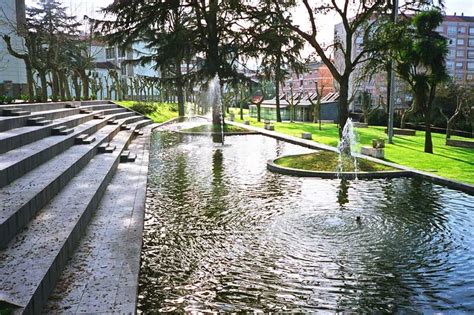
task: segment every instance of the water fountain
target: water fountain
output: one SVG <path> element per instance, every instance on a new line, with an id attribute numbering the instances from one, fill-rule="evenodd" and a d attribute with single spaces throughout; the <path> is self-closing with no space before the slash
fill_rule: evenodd
<path id="1" fill-rule="evenodd" d="M 186 115 L 188 119 L 188 121 L 192 121 L 195 116 L 194 108 L 193 107 L 193 103 L 191 102 L 186 102 Z"/>
<path id="2" fill-rule="evenodd" d="M 208 103 L 212 105 L 212 109 L 213 125 L 218 120 L 220 124 L 221 135 L 220 141 L 224 146 L 224 112 L 223 103 L 221 99 L 221 90 L 220 81 L 217 73 L 214 78 L 209 82 L 208 87 L 208 93 L 207 95 Z"/>
<path id="3" fill-rule="evenodd" d="M 339 141 L 338 148 L 338 152 L 339 158 L 338 156 L 337 177 L 339 178 L 341 173 L 344 171 L 344 161 L 350 159 L 352 162 L 353 168 L 352 172 L 356 173 L 355 177 L 357 180 L 357 174 L 358 170 L 357 159 L 352 153 L 355 152 L 357 141 L 356 135 L 353 124 L 351 118 L 348 118 L 344 127 L 343 130 L 341 139 Z"/>

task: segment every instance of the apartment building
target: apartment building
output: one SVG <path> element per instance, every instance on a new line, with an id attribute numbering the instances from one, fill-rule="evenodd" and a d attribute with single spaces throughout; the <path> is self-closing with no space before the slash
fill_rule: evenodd
<path id="1" fill-rule="evenodd" d="M 0 95 L 17 96 L 28 93 L 27 92 L 26 82 L 27 83 L 25 67 L 24 62 L 20 59 L 14 57 L 9 54 L 4 40 L 0 38 Z M 25 5 L 24 0 L 0 0 L 0 36 L 6 35 L 10 36 L 12 45 L 15 51 L 21 53 L 26 51 L 23 39 L 17 35 L 17 21 L 24 21 L 25 17 Z"/>
<path id="2" fill-rule="evenodd" d="M 281 93 L 288 96 L 291 92 L 298 93 L 302 92 L 310 95 L 314 93 L 318 90 L 319 92 L 323 87 L 323 97 L 334 91 L 333 77 L 327 66 L 321 62 L 310 62 L 305 64 L 306 70 L 303 74 L 298 74 L 291 70 L 286 79 L 281 86 Z"/>
<path id="3" fill-rule="evenodd" d="M 445 16 L 442 24 L 435 30 L 448 39 L 449 52 L 446 63 L 447 70 L 452 79 L 458 84 L 474 86 L 474 17 L 454 14 Z M 381 102 L 386 102 L 387 84 L 387 74 L 384 72 L 376 73 L 371 80 L 360 79 L 360 66 L 354 72 L 350 79 L 349 95 L 354 96 L 354 102 L 351 103 L 350 109 L 354 111 L 358 109 L 357 95 L 363 91 L 368 91 L 377 104 Z M 412 99 L 409 90 L 404 82 L 399 77 L 396 81 L 395 100 L 395 110 L 401 110 L 408 107 Z M 352 59 L 361 52 L 363 40 L 362 34 L 355 34 L 353 37 L 353 43 Z M 344 42 L 345 34 L 342 23 L 334 26 L 334 36 L 340 40 L 344 46 Z M 342 54 L 336 52 L 335 57 L 336 65 L 342 65 Z"/>

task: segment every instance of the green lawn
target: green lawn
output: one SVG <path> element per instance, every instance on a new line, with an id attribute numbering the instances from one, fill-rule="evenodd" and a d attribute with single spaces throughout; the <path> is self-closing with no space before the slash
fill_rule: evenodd
<path id="1" fill-rule="evenodd" d="M 155 122 L 157 123 L 161 123 L 166 121 L 170 119 L 178 117 L 178 111 L 177 104 L 175 103 L 160 103 L 156 102 L 157 107 L 156 111 L 150 114 L 146 115 L 147 117 L 151 119 Z M 137 102 L 133 101 L 117 101 L 116 103 L 128 108 L 133 106 L 132 105 Z"/>
<path id="2" fill-rule="evenodd" d="M 474 184 L 474 149 L 451 147 L 445 145 L 445 135 L 441 134 L 432 134 L 434 149 L 434 154 L 428 154 L 423 152 L 424 148 L 424 132 L 418 130 L 416 136 L 394 136 L 394 144 L 386 144 L 385 153 L 385 160 L 424 171 L 429 172 L 448 178 L 472 184 Z M 309 132 L 313 134 L 314 141 L 332 146 L 337 146 L 338 142 L 338 130 L 336 124 L 323 124 L 321 132 L 318 128 L 317 124 L 309 123 L 294 123 L 285 122 L 281 123 L 275 123 L 275 131 L 294 136 L 300 137 L 302 132 Z M 356 128 L 360 145 L 371 146 L 372 139 L 379 138 L 387 139 L 383 127 Z M 263 122 L 257 123 L 256 119 L 245 117 L 244 118 L 250 120 L 252 126 L 263 127 Z M 236 121 L 239 122 L 239 116 L 236 114 Z M 454 137 L 457 139 L 461 137 Z"/>

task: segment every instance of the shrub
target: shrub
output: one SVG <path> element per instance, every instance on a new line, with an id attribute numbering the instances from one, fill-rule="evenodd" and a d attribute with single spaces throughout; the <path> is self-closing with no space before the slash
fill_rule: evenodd
<path id="1" fill-rule="evenodd" d="M 29 96 L 28 95 L 24 95 L 24 94 L 20 96 L 20 99 L 26 102 L 29 100 Z"/>
<path id="2" fill-rule="evenodd" d="M 5 101 L 5 96 L 4 95 L 0 95 L 0 104 L 3 104 Z"/>
<path id="3" fill-rule="evenodd" d="M 135 111 L 143 115 L 148 115 L 156 111 L 157 107 L 155 103 L 137 102 L 139 103 L 134 103 L 130 108 Z"/>
<path id="4" fill-rule="evenodd" d="M 13 97 L 9 96 L 5 96 L 5 98 L 4 102 L 8 104 L 12 104 L 13 103 L 15 99 Z"/>

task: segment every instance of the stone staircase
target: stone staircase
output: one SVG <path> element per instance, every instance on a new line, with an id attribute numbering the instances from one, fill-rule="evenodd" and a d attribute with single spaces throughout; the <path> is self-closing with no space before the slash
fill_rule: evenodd
<path id="1" fill-rule="evenodd" d="M 0 312 L 7 310 L 20 314 L 37 314 L 41 313 L 63 270 L 67 265 L 102 200 L 121 162 L 134 162 L 140 152 L 131 152 L 130 148 L 145 151 L 147 141 L 139 141 L 140 145 L 133 145 L 136 139 L 145 138 L 149 139 L 152 122 L 143 116 L 113 103 L 102 101 L 91 101 L 80 103 L 57 103 L 10 105 L 0 106 Z M 126 178 L 128 173 L 124 167 L 121 177 Z M 148 166 L 141 162 L 141 169 Z M 136 189 L 145 190 L 142 185 Z M 134 197 L 137 192 L 131 191 Z M 132 164 L 128 169 L 134 169 Z"/>

